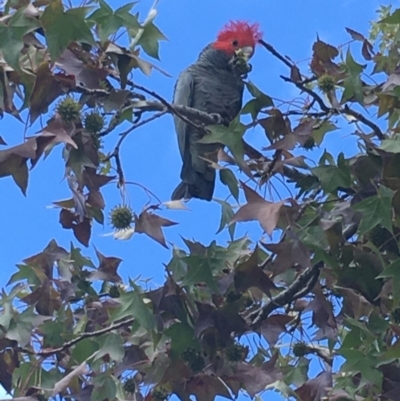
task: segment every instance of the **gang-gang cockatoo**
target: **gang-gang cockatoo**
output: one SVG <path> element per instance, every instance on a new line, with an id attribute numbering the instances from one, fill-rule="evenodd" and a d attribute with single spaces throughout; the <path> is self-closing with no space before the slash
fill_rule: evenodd
<path id="1" fill-rule="evenodd" d="M 242 106 L 242 98 L 244 87 L 243 78 L 251 68 L 246 62 L 252 57 L 256 45 L 261 36 L 258 25 L 240 21 L 231 21 L 218 33 L 217 39 L 202 50 L 197 61 L 182 72 L 179 76 L 175 86 L 173 104 L 187 106 L 211 114 L 218 114 L 221 118 L 220 122 L 226 126 L 236 117 Z M 180 176 L 182 181 L 174 191 L 172 195 L 172 200 L 197 198 L 209 201 L 213 198 L 216 171 L 207 160 L 210 154 L 215 154 L 222 145 L 217 143 L 207 144 L 199 143 L 205 132 L 187 123 L 175 114 L 174 121 L 178 139 L 179 148 L 183 163 Z"/>

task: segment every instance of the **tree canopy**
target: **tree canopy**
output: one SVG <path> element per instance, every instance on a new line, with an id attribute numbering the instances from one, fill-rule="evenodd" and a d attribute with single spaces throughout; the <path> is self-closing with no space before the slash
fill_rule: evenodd
<path id="1" fill-rule="evenodd" d="M 10 177 L 26 196 L 29 176 L 55 146 L 61 146 L 70 197 L 52 204 L 59 209 L 59 223 L 75 239 L 68 250 L 53 240 L 40 253 L 26 257 L 9 279 L 0 299 L 0 384 L 19 401 L 42 401 L 55 398 L 80 401 L 165 400 L 174 394 L 181 400 L 213 401 L 219 395 L 233 400 L 242 392 L 256 398 L 267 388 L 303 401 L 336 400 L 400 400 L 400 68 L 400 9 L 382 6 L 368 34 L 346 28 L 350 41 L 344 45 L 315 39 L 307 68 L 303 68 L 269 43 L 260 39 L 260 48 L 287 66 L 287 74 L 279 77 L 298 90 L 298 96 L 282 105 L 267 94 L 261 85 L 245 81 L 251 98 L 228 128 L 218 124 L 217 116 L 170 103 L 152 88 L 137 84 L 131 73 L 165 73 L 157 55 L 165 37 L 156 24 L 156 4 L 145 17 L 136 13 L 132 2 L 115 10 L 103 0 L 86 2 L 76 7 L 58 0 L 8 0 L 0 19 L 0 113 L 15 116 L 27 133 L 34 122 L 47 117 L 40 130 L 16 146 L 7 146 L 7 135 L 0 136 L 0 177 Z M 132 131 L 172 114 L 204 131 L 203 143 L 224 143 L 217 162 L 210 160 L 227 192 L 226 200 L 216 200 L 222 209 L 218 232 L 228 230 L 230 242 L 205 244 L 184 238 L 185 248 L 171 247 L 171 259 L 165 266 L 165 284 L 151 288 L 134 278 L 124 283 L 118 272 L 120 257 L 104 255 L 96 248 L 97 264 L 81 249 L 90 245 L 92 226 L 105 224 L 105 184 L 121 192 L 121 204 L 112 206 L 110 218 L 117 239 L 132 240 L 142 233 L 168 249 L 168 230 L 179 230 L 179 218 L 174 222 L 163 216 L 166 209 L 186 209 L 183 201 L 161 202 L 148 182 L 139 183 L 152 201 L 133 211 L 126 195 L 128 181 L 119 152 Z M 340 130 L 350 123 L 360 152 L 347 158 L 343 152 L 335 157 L 327 150 L 317 159 L 312 150 L 323 145 L 327 133 Z M 234 228 L 256 220 L 266 235 L 259 238 L 238 237 Z M 289 189 L 293 196 L 272 202 L 266 191 L 274 182 Z M 265 136 L 265 147 L 258 149 L 246 141 L 246 132 L 257 127 Z M 320 374 L 311 378 L 309 368 L 311 360 L 320 361 Z M 335 361 L 343 362 L 337 370 L 332 367 Z M 123 47 L 121 37 L 130 45 Z"/>

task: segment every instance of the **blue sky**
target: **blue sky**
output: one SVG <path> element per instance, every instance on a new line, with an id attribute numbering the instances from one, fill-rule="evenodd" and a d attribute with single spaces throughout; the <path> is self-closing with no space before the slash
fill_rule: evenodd
<path id="1" fill-rule="evenodd" d="M 171 99 L 175 80 L 179 72 L 195 60 L 203 47 L 214 39 L 219 29 L 230 19 L 242 19 L 259 22 L 264 33 L 264 39 L 282 53 L 289 56 L 295 61 L 306 60 L 299 65 L 306 73 L 312 45 L 318 33 L 321 40 L 336 45 L 346 43 L 349 39 L 345 26 L 366 34 L 371 20 L 375 19 L 375 11 L 382 2 L 375 0 L 178 0 L 161 0 L 158 7 L 159 15 L 155 22 L 169 40 L 161 43 L 159 66 L 171 74 L 173 78 L 168 78 L 156 72 L 149 78 L 135 72 L 134 80 L 157 92 L 167 99 Z M 1 286 L 5 285 L 9 277 L 15 270 L 14 266 L 24 258 L 42 250 L 51 239 L 55 238 L 60 245 L 69 248 L 70 240 L 77 244 L 70 231 L 63 230 L 58 222 L 58 210 L 46 208 L 52 201 L 69 198 L 67 183 L 63 179 L 63 168 L 60 148 L 56 148 L 45 161 L 41 160 L 30 175 L 26 199 L 10 178 L 0 178 L 0 258 L 2 265 Z M 166 116 L 133 132 L 124 143 L 121 155 L 127 180 L 141 183 L 156 193 L 165 202 L 179 181 L 180 159 L 171 117 Z M 89 249 L 84 251 L 95 259 L 93 244 L 105 255 L 122 257 L 120 273 L 123 277 L 153 277 L 155 285 L 163 282 L 163 266 L 170 258 L 171 252 L 143 235 L 135 235 L 129 242 L 117 241 L 101 235 L 112 230 L 108 225 L 103 228 L 96 224 Z M 190 211 L 167 211 L 162 214 L 180 224 L 164 230 L 167 240 L 183 247 L 180 235 L 207 243 L 214 239 L 219 223 L 220 209 L 218 204 L 191 200 L 189 204 Z M 252 61 L 253 69 L 250 78 L 258 87 L 271 96 L 288 100 L 298 95 L 297 91 L 288 84 L 283 83 L 279 76 L 288 74 L 287 68 L 259 46 Z M 354 139 L 349 136 L 352 131 L 352 127 L 344 126 L 342 130 L 329 134 L 323 145 L 333 154 L 343 151 L 349 155 L 357 152 Z M 0 123 L 0 135 L 11 145 L 19 143 L 23 137 L 24 126 L 7 115 Z M 134 210 L 138 212 L 148 199 L 138 187 L 128 186 L 129 197 Z M 104 190 L 108 213 L 112 206 L 121 202 L 116 186 L 109 185 Z M 243 224 L 237 228 L 237 236 L 247 233 L 256 241 L 260 236 L 261 230 L 256 223 Z M 260 147 L 268 145 L 263 132 L 256 129 L 245 134 L 247 139 Z M 144 16 L 154 1 L 144 0 L 135 7 Z M 227 189 L 218 183 L 215 196 L 224 199 L 228 194 Z M 110 150 L 117 139 L 116 135 L 109 137 L 106 144 Z M 216 237 L 218 242 L 225 243 L 228 237 L 225 231 Z M 122 1 L 110 1 L 113 8 L 122 5 Z M 359 49 L 355 46 L 355 54 L 359 55 Z M 27 133 L 36 133 L 34 128 Z"/>

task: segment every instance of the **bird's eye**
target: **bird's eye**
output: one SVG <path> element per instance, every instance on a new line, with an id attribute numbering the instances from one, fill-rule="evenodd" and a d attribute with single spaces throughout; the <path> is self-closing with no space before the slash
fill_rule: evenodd
<path id="1" fill-rule="evenodd" d="M 238 41 L 237 40 L 233 40 L 232 43 L 233 46 L 236 47 L 238 46 Z"/>

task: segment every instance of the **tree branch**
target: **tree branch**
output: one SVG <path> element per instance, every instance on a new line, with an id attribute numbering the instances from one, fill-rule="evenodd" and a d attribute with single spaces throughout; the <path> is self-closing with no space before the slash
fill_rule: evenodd
<path id="1" fill-rule="evenodd" d="M 96 337 L 109 332 L 120 328 L 126 325 L 130 324 L 134 322 L 135 318 L 130 318 L 125 320 L 118 323 L 115 323 L 109 326 L 102 329 L 96 331 L 83 333 L 77 337 L 65 343 L 60 347 L 54 349 L 50 349 L 45 351 L 35 351 L 25 348 L 17 348 L 18 352 L 37 356 L 44 357 L 48 357 L 63 351 L 75 345 L 82 340 L 87 338 Z"/>

